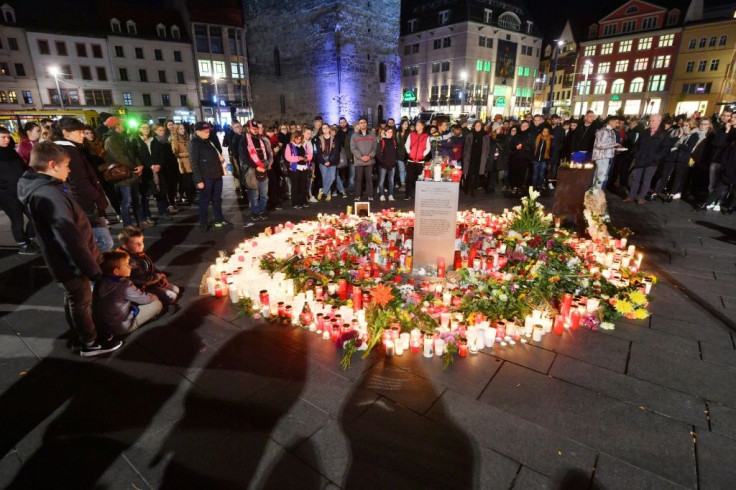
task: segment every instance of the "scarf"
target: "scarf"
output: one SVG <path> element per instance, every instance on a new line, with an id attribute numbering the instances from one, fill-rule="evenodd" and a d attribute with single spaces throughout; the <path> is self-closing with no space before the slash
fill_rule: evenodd
<path id="1" fill-rule="evenodd" d="M 247 147 L 250 158 L 255 163 L 257 167 L 262 168 L 267 168 L 262 162 L 258 155 L 254 144 L 252 135 L 249 132 L 246 136 Z M 261 141 L 261 145 L 263 144 Z"/>
<path id="2" fill-rule="evenodd" d="M 165 134 L 161 136 L 157 135 L 155 135 L 156 140 L 160 143 L 165 145 L 169 144 L 169 139 Z"/>

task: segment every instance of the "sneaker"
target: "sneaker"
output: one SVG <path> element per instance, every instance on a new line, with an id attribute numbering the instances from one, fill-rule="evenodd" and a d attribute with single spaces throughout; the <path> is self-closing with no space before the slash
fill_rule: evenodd
<path id="1" fill-rule="evenodd" d="M 109 339 L 102 341 L 98 339 L 90 344 L 86 344 L 80 349 L 79 353 L 81 357 L 93 357 L 106 354 L 116 350 L 122 346 L 123 342 L 119 340 L 115 340 L 112 336 Z"/>
<path id="2" fill-rule="evenodd" d="M 179 209 L 175 206 L 169 206 L 168 209 L 168 213 L 171 215 L 173 215 L 179 212 Z"/>
<path id="3" fill-rule="evenodd" d="M 332 197 L 336 197 L 337 196 L 337 192 L 332 192 L 331 195 Z"/>
<path id="4" fill-rule="evenodd" d="M 387 200 L 386 199 L 384 195 L 381 195 L 379 199 L 379 201 L 383 202 Z"/>
<path id="5" fill-rule="evenodd" d="M 317 201 L 321 200 L 323 196 L 323 191 L 320 189 L 318 194 L 316 198 Z"/>
<path id="6" fill-rule="evenodd" d="M 554 190 L 554 184 L 550 182 L 549 184 L 548 182 L 548 189 L 550 190 Z"/>
<path id="7" fill-rule="evenodd" d="M 243 225 L 243 229 L 245 229 L 254 226 L 255 224 L 254 222 L 250 221 L 251 222 L 247 222 Z"/>
<path id="8" fill-rule="evenodd" d="M 33 242 L 27 242 L 19 245 L 19 249 L 18 253 L 21 255 L 36 255 L 40 252 L 40 248 Z"/>
<path id="9" fill-rule="evenodd" d="M 401 184 L 401 186 L 399 188 L 400 191 L 404 192 L 406 190 L 406 186 L 405 184 Z"/>
<path id="10" fill-rule="evenodd" d="M 632 198 L 628 197 L 622 200 L 624 201 L 622 202 L 626 203 L 630 203 L 634 201 Z"/>
<path id="11" fill-rule="evenodd" d="M 681 199 L 681 193 L 676 193 L 672 195 L 671 196 L 672 200 L 677 200 Z"/>
<path id="12" fill-rule="evenodd" d="M 643 205 L 645 204 L 645 200 L 640 199 L 638 200 L 637 201 L 637 205 Z"/>
<path id="13" fill-rule="evenodd" d="M 149 218 L 144 219 L 142 223 L 146 223 L 152 226 L 156 224 L 156 223 L 153 219 L 149 217 Z"/>
<path id="14" fill-rule="evenodd" d="M 706 209 L 711 210 L 715 209 L 716 203 L 711 203 L 706 206 Z"/>
<path id="15" fill-rule="evenodd" d="M 325 198 L 325 201 L 329 202 L 330 200 L 331 202 L 332 197 L 329 193 Z"/>
<path id="16" fill-rule="evenodd" d="M 293 205 L 292 208 L 295 209 L 300 209 L 303 207 L 300 205 Z"/>
<path id="17" fill-rule="evenodd" d="M 394 197 L 392 196 L 394 195 L 389 195 L 388 200 L 389 201 L 395 201 Z"/>
<path id="18" fill-rule="evenodd" d="M 216 222 L 214 224 L 214 227 L 219 228 L 226 226 L 232 225 L 232 223 L 226 220 L 222 221 Z"/>
<path id="19" fill-rule="evenodd" d="M 368 200 L 368 201 L 372 201 L 375 199 L 373 197 L 369 197 Z"/>
<path id="20" fill-rule="evenodd" d="M 276 205 L 275 207 L 274 205 L 274 210 L 279 210 L 277 211 L 283 210 L 283 207 L 280 205 Z"/>
<path id="21" fill-rule="evenodd" d="M 309 204 L 306 204 L 306 203 L 302 205 L 302 208 L 309 208 Z"/>
<path id="22" fill-rule="evenodd" d="M 340 196 L 343 198 L 347 198 L 348 196 L 346 192 L 342 192 L 344 193 L 340 193 Z"/>
<path id="23" fill-rule="evenodd" d="M 715 206 L 711 209 L 716 212 L 720 212 L 721 210 L 720 204 L 715 204 Z"/>
<path id="24" fill-rule="evenodd" d="M 148 221 L 148 220 L 144 220 L 139 223 L 139 228 L 147 228 L 155 225 L 154 224 L 154 223 Z"/>
<path id="25" fill-rule="evenodd" d="M 317 200 L 314 196 L 311 196 L 309 200 L 309 202 L 314 202 L 312 203 L 318 202 L 318 198 Z"/>
<path id="26" fill-rule="evenodd" d="M 406 195 L 408 196 L 405 196 L 404 200 L 408 201 L 412 199 L 412 196 Z"/>

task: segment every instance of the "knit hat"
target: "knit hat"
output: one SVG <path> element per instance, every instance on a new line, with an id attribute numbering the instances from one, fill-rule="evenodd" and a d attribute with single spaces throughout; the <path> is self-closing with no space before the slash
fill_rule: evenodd
<path id="1" fill-rule="evenodd" d="M 112 117 L 108 117 L 104 122 L 104 125 L 109 128 L 113 128 L 117 126 L 122 123 L 121 119 L 115 116 L 110 116 Z"/>

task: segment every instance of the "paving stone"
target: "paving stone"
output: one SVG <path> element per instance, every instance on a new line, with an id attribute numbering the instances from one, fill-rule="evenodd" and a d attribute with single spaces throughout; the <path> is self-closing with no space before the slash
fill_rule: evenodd
<path id="1" fill-rule="evenodd" d="M 506 363 L 496 375 L 488 388 L 481 397 L 482 401 L 523 417 L 589 446 L 597 448 L 631 463 L 684 485 L 694 485 L 695 473 L 689 425 L 643 410 L 631 405 L 571 384 L 536 373 L 530 370 Z"/>
<path id="2" fill-rule="evenodd" d="M 349 441 L 352 460 L 344 488 L 471 488 L 474 479 L 473 472 L 477 465 L 476 461 L 477 455 L 472 441 L 462 428 L 453 424 L 439 424 L 385 399 L 376 403 L 354 420 L 343 424 L 343 429 Z"/>
<path id="3" fill-rule="evenodd" d="M 393 401 L 423 415 L 442 394 L 437 392 L 429 381 L 407 371 L 383 362 L 379 362 L 367 373 L 361 384 L 362 387 L 375 392 Z"/>
<path id="4" fill-rule="evenodd" d="M 602 489 L 625 489 L 644 488 L 654 490 L 679 490 L 692 487 L 683 486 L 660 477 L 654 474 L 632 465 L 610 455 L 605 453 L 601 453 L 596 464 L 595 481 Z"/>
<path id="5" fill-rule="evenodd" d="M 95 485 L 96 488 L 121 489 L 136 489 L 153 488 L 148 481 L 141 477 L 137 470 L 128 463 L 123 456 L 116 460 L 104 473 L 97 481 Z"/>
<path id="6" fill-rule="evenodd" d="M 736 480 L 736 440 L 711 432 L 697 431 L 697 454 L 700 488 L 727 489 L 732 489 Z"/>
<path id="7" fill-rule="evenodd" d="M 725 404 L 732 407 L 736 407 L 736 392 L 733 388 L 736 384 L 736 369 L 671 353 L 654 348 L 634 345 L 632 349 L 628 373 L 632 376 L 709 400 Z"/>
<path id="8" fill-rule="evenodd" d="M 347 476 L 352 459 L 350 448 L 350 443 L 339 421 L 335 420 L 328 420 L 320 429 L 294 451 L 295 455 L 301 459 L 309 461 L 315 460 L 318 466 L 317 470 L 331 481 L 342 487 Z"/>
<path id="9" fill-rule="evenodd" d="M 713 403 L 709 405 L 709 414 L 712 431 L 731 438 L 736 439 L 736 409 Z"/>
<path id="10" fill-rule="evenodd" d="M 489 404 L 483 403 L 464 395 L 448 390 L 429 412 L 427 416 L 442 423 L 455 424 L 463 429 L 479 446 L 489 448 L 542 474 L 551 475 L 573 468 L 592 468 L 597 453 L 594 449 L 574 441 L 556 431 L 548 429 L 519 416 L 515 412 L 499 409 L 493 403 Z"/>
<path id="11" fill-rule="evenodd" d="M 520 464 L 517 462 L 501 454 L 486 447 L 481 446 L 476 448 L 480 461 L 476 461 L 480 468 L 475 471 L 475 481 L 474 488 L 483 488 L 498 489 L 510 488 L 519 471 Z"/>
<path id="12" fill-rule="evenodd" d="M 518 343 L 514 346 L 501 347 L 499 343 L 495 343 L 490 353 L 493 356 L 515 364 L 517 364 L 544 373 L 548 371 L 556 355 L 555 353 L 532 344 L 528 343 L 526 344 Z"/>
<path id="13" fill-rule="evenodd" d="M 538 489 L 540 490 L 553 489 L 557 487 L 552 479 L 523 465 L 513 485 L 514 490 L 518 489 L 525 490 L 533 490 Z"/>
<path id="14" fill-rule="evenodd" d="M 550 333 L 542 337 L 542 341 L 539 345 L 545 349 L 551 350 L 602 367 L 621 372 L 625 371 L 630 342 L 613 336 L 600 335 L 600 333 L 581 328 L 577 330 L 567 330 L 562 337 Z"/>
<path id="15" fill-rule="evenodd" d="M 705 342 L 701 342 L 700 346 L 703 360 L 714 363 L 722 364 L 736 368 L 736 349 L 734 349 L 733 345 L 715 344 Z"/>
<path id="16" fill-rule="evenodd" d="M 698 359 L 700 358 L 699 344 L 696 340 L 673 335 L 663 331 L 650 329 L 648 326 L 638 325 L 629 322 L 617 321 L 615 329 L 611 330 L 599 331 L 600 334 L 623 338 L 634 342 L 652 346 Z"/>
<path id="17" fill-rule="evenodd" d="M 417 354 L 406 353 L 401 356 L 388 357 L 387 362 L 425 379 L 431 383 L 439 392 L 446 388 L 460 392 L 472 397 L 478 397 L 484 389 L 503 361 L 486 353 L 487 350 L 481 350 L 477 355 L 470 354 L 465 358 L 456 358 L 454 362 L 445 369 L 443 365 L 443 359 L 439 357 L 427 358 Z"/>
<path id="18" fill-rule="evenodd" d="M 696 318 L 692 318 L 692 321 L 688 321 L 668 318 L 658 315 L 652 315 L 651 328 L 654 330 L 658 330 L 688 338 L 699 340 L 721 345 L 730 345 L 731 341 L 730 336 L 730 332 L 723 326 L 704 323 L 698 323 Z"/>
<path id="19" fill-rule="evenodd" d="M 376 393 L 360 386 L 356 383 L 319 365 L 313 365 L 308 372 L 306 384 L 300 397 L 315 405 L 335 418 L 351 418 L 361 412 L 379 397 Z M 349 398 L 353 402 L 350 406 L 346 406 L 346 402 Z M 352 408 L 356 409 L 349 412 Z"/>
<path id="20" fill-rule="evenodd" d="M 17 473 L 22 467 L 22 462 L 18 455 L 14 451 L 7 454 L 0 461 L 0 487 L 4 488 L 8 488 L 13 479 Z"/>
<path id="21" fill-rule="evenodd" d="M 588 389 L 594 392 L 608 395 L 617 399 L 654 412 L 672 418 L 707 429 L 708 423 L 705 414 L 705 403 L 699 398 L 666 388 L 619 373 L 601 368 L 564 356 L 558 356 L 549 374 L 554 377 Z"/>

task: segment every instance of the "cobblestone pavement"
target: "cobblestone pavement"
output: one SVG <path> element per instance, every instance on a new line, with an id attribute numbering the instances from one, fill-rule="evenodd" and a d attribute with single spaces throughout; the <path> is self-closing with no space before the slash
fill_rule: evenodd
<path id="1" fill-rule="evenodd" d="M 483 350 L 443 371 L 440 360 L 411 355 L 389 358 L 374 354 L 343 372 L 335 346 L 297 328 L 287 329 L 240 318 L 227 300 L 197 296 L 200 277 L 219 252 L 277 222 L 314 216 L 322 210 L 340 211 L 349 202 L 340 198 L 305 209 L 274 212 L 270 219 L 242 231 L 245 218 L 230 186 L 224 201 L 233 227 L 200 233 L 194 208 L 145 231 L 148 252 L 184 291 L 180 307 L 130 336 L 123 348 L 106 358 L 81 360 L 69 351 L 60 290 L 51 280 L 41 258 L 16 255 L 6 217 L 0 216 L 0 352 L 0 486 L 18 488 L 485 488 L 585 488 L 733 488 L 736 476 L 736 360 L 734 324 L 736 310 L 736 221 L 719 213 L 695 213 L 687 203 L 627 205 L 610 196 L 611 213 L 617 226 L 629 226 L 638 233 L 631 240 L 646 251 L 644 264 L 663 279 L 654 287 L 651 317 L 644 321 L 621 321 L 609 332 L 578 331 L 561 337 L 547 336 L 541 344 Z M 498 211 L 517 203 L 499 195 L 461 199 L 461 206 Z M 374 202 L 373 207 L 406 207 L 409 202 Z"/>

